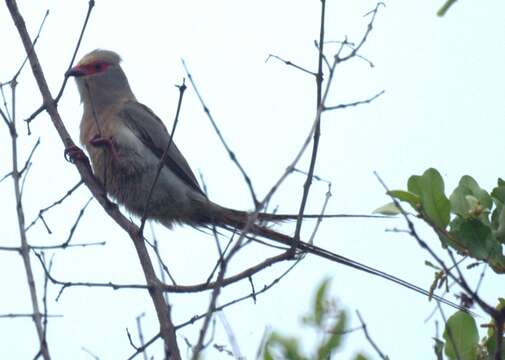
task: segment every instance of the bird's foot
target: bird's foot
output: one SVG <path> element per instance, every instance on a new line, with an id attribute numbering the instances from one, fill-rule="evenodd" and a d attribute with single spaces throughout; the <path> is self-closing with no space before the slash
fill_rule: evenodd
<path id="1" fill-rule="evenodd" d="M 72 145 L 64 149 L 64 156 L 66 160 L 74 164 L 78 161 L 88 162 L 88 157 L 84 154 L 83 150 L 75 145 Z"/>
<path id="2" fill-rule="evenodd" d="M 112 137 L 101 137 L 103 136 L 97 134 L 88 141 L 90 144 L 96 147 L 104 147 L 108 149 L 111 153 L 112 156 L 114 160 L 118 160 L 119 156 L 118 155 L 117 150 L 112 140 Z"/>

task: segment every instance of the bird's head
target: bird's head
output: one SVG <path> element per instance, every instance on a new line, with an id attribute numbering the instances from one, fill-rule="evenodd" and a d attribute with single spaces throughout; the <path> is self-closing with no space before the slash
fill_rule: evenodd
<path id="1" fill-rule="evenodd" d="M 66 72 L 65 76 L 75 78 L 78 86 L 82 101 L 87 105 L 92 101 L 97 106 L 115 101 L 119 98 L 133 97 L 127 78 L 120 66 L 121 58 L 117 53 L 107 50 L 97 49 L 84 56 L 76 65 Z"/>

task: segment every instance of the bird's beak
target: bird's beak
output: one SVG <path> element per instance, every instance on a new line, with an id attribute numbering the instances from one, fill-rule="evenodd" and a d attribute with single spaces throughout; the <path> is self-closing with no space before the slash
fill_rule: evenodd
<path id="1" fill-rule="evenodd" d="M 66 77 L 80 77 L 86 75 L 86 74 L 83 70 L 79 65 L 77 65 L 72 68 L 68 70 L 65 74 Z"/>

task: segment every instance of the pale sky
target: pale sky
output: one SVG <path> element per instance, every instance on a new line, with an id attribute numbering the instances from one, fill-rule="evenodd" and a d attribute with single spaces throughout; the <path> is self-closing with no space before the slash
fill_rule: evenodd
<path id="1" fill-rule="evenodd" d="M 505 45 L 504 2 L 496 0 L 481 4 L 465 1 L 456 3 L 444 19 L 435 16 L 442 1 L 389 2 L 379 12 L 373 31 L 361 54 L 375 63 L 374 69 L 358 58 L 338 68 L 330 98 L 334 105 L 364 99 L 384 89 L 386 93 L 371 104 L 324 114 L 316 175 L 332 182 L 332 196 L 326 213 L 369 213 L 389 200 L 372 172 L 377 171 L 390 188 L 405 188 L 408 177 L 435 166 L 444 177 L 448 196 L 463 174 L 473 175 L 482 187 L 491 190 L 500 175 L 504 148 Z M 318 56 L 313 44 L 319 32 L 319 1 L 219 1 L 97 2 L 77 58 L 96 48 L 112 49 L 123 57 L 123 66 L 135 95 L 171 127 L 178 97 L 176 86 L 185 75 L 180 58 L 184 58 L 222 132 L 253 181 L 256 192 L 262 198 L 292 160 L 308 133 L 315 114 L 315 82 L 306 74 L 273 60 L 264 63 L 270 53 L 315 70 Z M 435 305 L 420 295 L 381 279 L 308 255 L 280 284 L 257 298 L 224 310 L 244 357 L 253 360 L 265 328 L 304 338 L 306 349 L 312 348 L 312 335 L 301 330 L 300 319 L 309 309 L 314 290 L 323 278 L 332 278 L 331 294 L 351 315 L 350 328 L 360 324 L 353 311 L 359 309 L 375 342 L 392 359 L 434 359 L 432 348 L 438 319 L 440 336 L 443 329 L 439 315 L 425 323 Z M 48 342 L 53 359 L 91 359 L 82 346 L 102 359 L 124 359 L 133 352 L 124 329 L 136 334 L 135 317 L 145 312 L 142 322 L 146 340 L 157 333 L 157 323 L 149 295 L 144 291 L 69 287 L 55 303 L 59 288 L 49 284 L 48 301 L 50 314 L 64 315 L 49 321 Z M 350 219 L 324 221 L 314 242 L 320 246 L 395 275 L 428 289 L 434 272 L 423 264 L 430 259 L 408 235 L 384 230 L 405 227 L 403 220 Z M 58 280 L 127 283 L 143 283 L 144 279 L 130 239 L 94 201 L 88 208 L 74 235 L 73 243 L 107 241 L 106 246 L 69 249 L 55 252 L 53 274 Z M 252 205 L 246 185 L 220 143 L 191 88 L 185 95 L 175 141 L 195 172 L 202 174 L 212 201 L 235 209 L 251 210 Z M 24 201 L 27 223 L 80 180 L 75 167 L 63 159 L 63 146 L 46 113 L 32 122 L 32 136 L 28 136 L 20 120 L 18 126 L 22 156 L 26 156 L 39 136 L 42 140 L 25 186 Z M 46 9 L 51 11 L 36 48 L 53 95 L 58 91 L 87 9 L 87 1 L 51 1 L 19 4 L 32 36 L 36 32 Z M 170 230 L 154 226 L 162 255 L 179 285 L 205 281 L 217 255 L 213 237 L 185 226 Z M 373 1 L 328 2 L 326 40 L 359 41 L 369 19 L 361 17 L 376 5 Z M 30 313 L 31 307 L 21 258 L 14 253 L 0 252 L 1 313 Z M 63 242 L 90 192 L 83 187 L 64 203 L 44 216 L 53 233 L 49 235 L 40 222 L 27 233 L 32 244 L 47 245 Z M 28 319 L 0 319 L 0 359 L 32 359 L 38 349 L 34 324 Z M 4 4 L 0 9 L 0 33 L 4 34 L 0 82 L 10 79 L 24 57 L 24 50 Z M 11 179 L 0 182 L 1 244 L 19 246 Z M 209 294 L 169 294 L 176 325 L 206 311 Z M 75 85 L 71 80 L 58 107 L 65 125 L 77 143 L 82 108 Z M 286 182 L 270 203 L 282 213 L 297 213 L 305 177 L 294 174 Z M 19 78 L 17 117 L 24 120 L 42 101 L 28 66 Z M 378 358 L 360 331 L 347 336 L 341 358 L 349 359 L 359 351 Z M 235 259 L 230 266 L 230 275 L 274 253 L 258 245 Z M 480 291 L 493 305 L 503 293 L 502 281 L 489 269 Z M 11 171 L 10 139 L 5 125 L 0 129 L 0 176 Z M 313 183 L 307 213 L 319 212 L 327 189 L 325 183 Z M 280 275 L 290 264 L 284 263 L 253 277 L 257 290 Z M 201 321 L 177 333 L 182 354 L 187 354 L 184 336 L 195 345 Z M 219 304 L 250 292 L 248 281 L 224 289 Z M 439 254 L 444 253 L 437 238 L 422 224 L 417 225 L 422 235 Z M 217 318 L 215 342 L 230 347 L 221 322 Z M 211 348 L 205 354 L 208 360 L 228 357 Z M 43 275 L 36 258 L 31 258 L 40 284 Z M 314 225 L 307 221 L 301 234 L 307 239 Z M 147 352 L 160 359 L 160 341 Z M 476 284 L 481 268 L 470 274 L 470 283 Z M 309 158 L 307 152 L 298 168 L 308 169 Z M 277 228 L 289 234 L 294 228 L 285 224 Z M 454 311 L 444 307 L 446 316 Z"/>

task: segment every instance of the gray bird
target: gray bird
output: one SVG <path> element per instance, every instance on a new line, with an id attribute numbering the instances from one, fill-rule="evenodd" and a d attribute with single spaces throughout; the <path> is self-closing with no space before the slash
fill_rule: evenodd
<path id="1" fill-rule="evenodd" d="M 223 207 L 209 200 L 200 187 L 193 173 L 184 157 L 170 138 L 168 131 L 160 119 L 146 106 L 137 101 L 129 85 L 127 78 L 120 65 L 121 58 L 114 52 L 100 49 L 93 51 L 82 58 L 77 65 L 67 72 L 67 76 L 75 77 L 83 105 L 83 115 L 80 127 L 80 139 L 90 156 L 94 172 L 104 185 L 110 195 L 132 213 L 138 216 L 143 216 L 150 191 L 163 153 L 170 143 L 169 150 L 147 208 L 146 217 L 158 221 L 169 228 L 177 223 L 200 227 L 216 226 L 239 231 L 245 227 L 248 219 L 248 213 Z M 391 275 L 300 240 L 296 245 L 297 249 L 382 277 L 420 293 L 430 296 L 426 290 Z M 295 243 L 293 238 L 270 229 L 256 222 L 247 229 L 251 234 L 270 239 L 290 246 Z M 283 215 L 260 213 L 256 219 L 260 221 L 279 221 L 298 218 L 296 215 Z M 435 299 L 457 308 L 462 307 L 435 295 L 430 295 Z"/>

